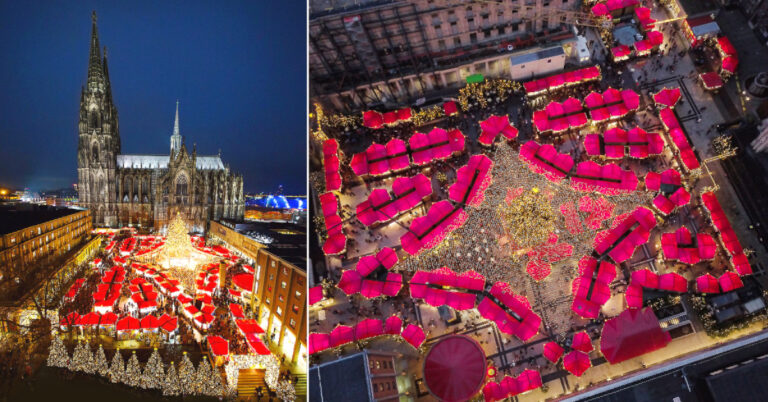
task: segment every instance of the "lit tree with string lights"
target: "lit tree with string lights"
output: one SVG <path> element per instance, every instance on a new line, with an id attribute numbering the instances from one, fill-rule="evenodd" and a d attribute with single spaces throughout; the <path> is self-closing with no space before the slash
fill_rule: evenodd
<path id="1" fill-rule="evenodd" d="M 109 377 L 111 382 L 114 383 L 123 382 L 123 380 L 125 373 L 124 361 L 120 352 L 119 349 L 117 349 L 111 363 L 109 371 Z"/>
<path id="2" fill-rule="evenodd" d="M 138 360 L 134 351 L 131 356 L 126 366 L 125 374 L 123 378 L 123 382 L 128 385 L 134 387 L 139 387 L 141 383 L 141 376 L 142 376 Z"/>
<path id="3" fill-rule="evenodd" d="M 154 351 L 145 365 L 143 374 L 140 383 L 141 388 L 148 389 L 161 389 L 164 382 L 165 376 L 163 368 L 163 362 L 159 355 L 157 348 L 154 348 Z"/>
<path id="4" fill-rule="evenodd" d="M 69 356 L 65 346 L 64 346 L 63 342 L 59 336 L 54 335 L 47 360 L 47 365 L 54 367 L 62 367 L 66 368 L 69 363 Z"/>
<path id="5" fill-rule="evenodd" d="M 169 365 L 162 387 L 163 395 L 170 396 L 177 396 L 181 394 L 179 379 L 173 361 Z"/>
<path id="6" fill-rule="evenodd" d="M 193 363 L 189 359 L 186 352 L 183 352 L 183 358 L 178 371 L 179 383 L 181 388 L 181 392 L 185 395 L 191 395 L 195 394 L 196 390 L 195 381 L 196 372 Z"/>
<path id="7" fill-rule="evenodd" d="M 196 390 L 200 395 L 213 396 L 221 395 L 221 389 L 217 389 L 213 377 L 219 374 L 212 371 L 211 366 L 207 359 L 207 356 L 203 356 L 203 360 L 199 364 L 196 374 L 195 385 Z"/>
<path id="8" fill-rule="evenodd" d="M 81 370 L 87 374 L 93 374 L 96 372 L 96 368 L 95 364 L 94 355 L 89 344 L 84 342 L 83 347 L 84 351 L 83 356 L 84 362 L 82 366 L 84 370 Z"/>
<path id="9" fill-rule="evenodd" d="M 69 370 L 74 371 L 85 371 L 86 367 L 85 366 L 88 360 L 87 355 L 88 352 L 85 347 L 83 343 L 79 342 L 75 348 L 71 359 L 69 363 Z"/>
<path id="10" fill-rule="evenodd" d="M 109 367 L 105 355 L 103 348 L 100 343 L 94 358 L 94 372 L 102 376 L 107 377 L 109 373 Z"/>

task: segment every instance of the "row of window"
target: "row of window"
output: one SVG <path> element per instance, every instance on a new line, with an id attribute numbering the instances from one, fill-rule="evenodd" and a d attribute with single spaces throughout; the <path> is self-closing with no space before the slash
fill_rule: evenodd
<path id="1" fill-rule="evenodd" d="M 374 393 L 379 392 L 383 392 L 397 389 L 395 381 L 390 381 L 386 382 L 372 383 Z"/>

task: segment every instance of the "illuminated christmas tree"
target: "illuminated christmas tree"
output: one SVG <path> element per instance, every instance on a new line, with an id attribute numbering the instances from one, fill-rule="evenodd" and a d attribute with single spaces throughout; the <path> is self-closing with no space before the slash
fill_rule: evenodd
<path id="1" fill-rule="evenodd" d="M 160 357 L 156 347 L 145 365 L 140 384 L 141 388 L 148 389 L 160 389 L 163 384 L 165 376 L 162 359 Z"/>
<path id="2" fill-rule="evenodd" d="M 71 371 L 85 371 L 87 370 L 86 366 L 90 360 L 92 362 L 92 355 L 89 360 L 88 355 L 89 351 L 83 343 L 78 343 L 74 351 L 68 367 Z"/>
<path id="3" fill-rule="evenodd" d="M 176 216 L 171 222 L 168 227 L 167 237 L 165 242 L 164 249 L 167 258 L 184 258 L 195 251 L 189 238 L 186 225 L 178 212 Z"/>
<path id="4" fill-rule="evenodd" d="M 109 367 L 105 355 L 103 348 L 100 343 L 94 358 L 94 365 L 96 373 L 102 376 L 107 377 L 109 373 Z"/>
<path id="5" fill-rule="evenodd" d="M 214 373 L 211 368 L 206 356 L 203 356 L 203 360 L 199 363 L 196 375 L 196 390 L 200 395 L 213 396 L 222 396 L 222 390 L 220 386 L 220 376 L 218 372 Z M 219 388 L 216 384 L 215 377 L 219 377 Z"/>
<path id="6" fill-rule="evenodd" d="M 114 383 L 123 382 L 125 371 L 124 362 L 119 350 L 117 349 L 113 358 L 110 366 L 109 373 L 110 381 Z"/>
<path id="7" fill-rule="evenodd" d="M 49 351 L 49 355 L 47 361 L 47 366 L 58 367 L 67 367 L 69 360 L 69 356 L 63 342 L 59 336 L 54 335 Z"/>
<path id="8" fill-rule="evenodd" d="M 84 343 L 83 346 L 84 351 L 83 356 L 84 361 L 82 366 L 84 370 L 81 370 L 87 374 L 94 374 L 96 371 L 94 356 L 88 343 Z"/>
<path id="9" fill-rule="evenodd" d="M 182 361 L 179 367 L 178 374 L 181 391 L 184 395 L 194 395 L 196 392 L 195 380 L 196 372 L 194 366 L 185 352 L 184 351 Z"/>
<path id="10" fill-rule="evenodd" d="M 179 383 L 179 379 L 175 369 L 174 362 L 171 362 L 167 371 L 162 387 L 163 395 L 170 396 L 175 396 L 180 395 L 181 392 Z"/>
<path id="11" fill-rule="evenodd" d="M 125 374 L 123 378 L 123 382 L 128 385 L 134 387 L 139 387 L 141 382 L 141 372 L 139 364 L 136 355 L 134 351 L 126 366 Z"/>

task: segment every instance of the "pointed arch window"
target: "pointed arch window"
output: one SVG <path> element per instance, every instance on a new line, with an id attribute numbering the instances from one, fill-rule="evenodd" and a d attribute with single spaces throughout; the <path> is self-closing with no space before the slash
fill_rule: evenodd
<path id="1" fill-rule="evenodd" d="M 181 196 L 187 196 L 188 194 L 188 181 L 185 175 L 181 175 L 177 178 L 176 183 L 176 195 Z"/>
<path id="2" fill-rule="evenodd" d="M 94 143 L 92 147 L 92 160 L 98 162 L 99 160 L 99 149 L 98 144 Z"/>

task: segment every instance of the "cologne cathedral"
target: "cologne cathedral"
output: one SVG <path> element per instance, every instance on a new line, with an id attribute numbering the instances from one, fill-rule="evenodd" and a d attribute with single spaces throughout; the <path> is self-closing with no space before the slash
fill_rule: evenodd
<path id="1" fill-rule="evenodd" d="M 152 155 L 122 154 L 117 109 L 113 102 L 105 46 L 102 58 L 94 12 L 92 16 L 92 30 L 89 62 L 86 86 L 81 90 L 78 155 L 78 189 L 80 205 L 91 210 L 95 226 L 119 227 L 126 225 L 164 229 L 170 220 L 178 214 L 196 231 L 203 231 L 208 220 L 231 219 L 241 221 L 244 215 L 243 178 L 230 172 L 221 159 L 221 155 L 207 156 L 197 155 L 195 147 L 189 153 L 180 134 L 177 102 L 169 155 Z"/>

